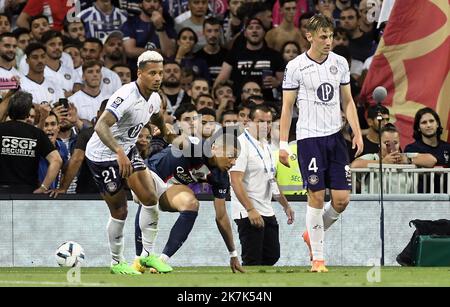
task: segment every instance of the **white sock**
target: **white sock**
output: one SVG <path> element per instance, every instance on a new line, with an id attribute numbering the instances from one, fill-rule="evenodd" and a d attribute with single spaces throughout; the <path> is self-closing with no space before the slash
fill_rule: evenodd
<path id="1" fill-rule="evenodd" d="M 306 212 L 306 224 L 307 230 L 309 234 L 310 242 L 313 256 L 313 260 L 324 260 L 323 254 L 324 228 L 324 223 L 322 215 L 323 215 L 323 209 L 318 209 L 311 207 L 308 204 Z"/>
<path id="2" fill-rule="evenodd" d="M 159 212 L 157 205 L 153 206 L 143 206 L 142 204 L 139 220 L 139 224 L 142 234 L 142 242 L 143 248 L 140 256 L 148 256 L 153 250 L 156 237 L 158 232 L 158 228 Z"/>
<path id="3" fill-rule="evenodd" d="M 110 252 L 112 257 L 112 265 L 117 264 L 125 260 L 123 253 L 124 248 L 123 231 L 125 221 L 116 219 L 110 216 L 107 226 L 107 230 L 109 241 L 110 248 Z"/>
<path id="4" fill-rule="evenodd" d="M 339 218 L 340 214 L 341 213 L 336 212 L 336 211 L 332 205 L 330 200 L 329 202 L 325 203 L 324 208 L 323 219 L 324 227 L 324 231 L 325 231 Z"/>
<path id="5" fill-rule="evenodd" d="M 161 260 L 166 263 L 167 263 L 170 258 L 170 257 L 164 254 L 161 254 L 159 258 Z"/>

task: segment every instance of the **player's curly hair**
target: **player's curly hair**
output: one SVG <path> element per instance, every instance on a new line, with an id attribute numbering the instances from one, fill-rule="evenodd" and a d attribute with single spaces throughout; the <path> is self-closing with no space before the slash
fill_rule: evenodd
<path id="1" fill-rule="evenodd" d="M 334 30 L 334 25 L 332 20 L 328 17 L 322 14 L 316 14 L 310 18 L 307 25 L 307 31 L 312 33 L 317 31 L 322 28 L 325 29 L 330 28 L 333 32 Z"/>

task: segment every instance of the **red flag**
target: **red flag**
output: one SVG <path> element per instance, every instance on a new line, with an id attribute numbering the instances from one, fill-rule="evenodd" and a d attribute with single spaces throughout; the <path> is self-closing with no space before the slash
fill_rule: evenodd
<path id="1" fill-rule="evenodd" d="M 383 104 L 389 108 L 392 117 L 400 133 L 402 147 L 412 142 L 414 115 L 420 108 L 429 107 L 435 110 L 439 114 L 444 131 L 442 139 L 450 141 L 450 6 L 450 0 L 396 0 L 384 33 L 374 57 L 361 91 L 361 98 L 373 103 L 372 92 L 378 86 L 383 86 L 388 90 L 388 95 Z"/>

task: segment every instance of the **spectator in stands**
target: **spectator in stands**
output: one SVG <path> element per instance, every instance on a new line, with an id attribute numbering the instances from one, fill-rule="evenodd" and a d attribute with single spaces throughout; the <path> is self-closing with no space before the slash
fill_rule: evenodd
<path id="1" fill-rule="evenodd" d="M 138 150 L 139 153 L 144 160 L 148 158 L 150 154 L 150 149 L 151 133 L 152 127 L 151 129 L 150 125 L 145 125 L 141 130 L 139 133 L 138 138 L 136 142 L 136 146 Z"/>
<path id="2" fill-rule="evenodd" d="M 116 73 L 119 77 L 121 81 L 122 85 L 123 85 L 127 84 L 131 82 L 131 69 L 125 64 L 116 64 L 111 67 L 111 70 Z"/>
<path id="3" fill-rule="evenodd" d="M 57 139 L 58 134 L 59 130 L 59 121 L 58 117 L 55 113 L 51 111 L 45 119 L 44 124 L 43 130 L 51 142 L 58 152 L 62 160 L 62 167 L 58 174 L 57 178 L 50 184 L 49 189 L 53 190 L 59 186 L 61 177 L 66 165 L 68 161 L 68 151 L 66 147 L 62 141 Z M 39 166 L 38 177 L 41 183 L 43 181 L 48 171 L 49 163 L 45 158 L 41 157 L 39 162 Z"/>
<path id="4" fill-rule="evenodd" d="M 375 38 L 374 33 L 370 32 L 366 33 L 361 30 L 359 24 L 359 18 L 360 20 L 359 12 L 354 7 L 350 7 L 343 10 L 340 15 L 341 27 L 345 29 L 349 32 L 349 46 L 351 54 L 353 59 L 360 61 L 363 63 L 367 58 L 373 54 L 373 46 Z"/>
<path id="5" fill-rule="evenodd" d="M 248 104 L 240 104 L 237 109 L 238 115 L 238 120 L 239 124 L 242 129 L 248 127 L 248 123 L 250 120 L 249 115 L 251 110 L 251 106 Z"/>
<path id="6" fill-rule="evenodd" d="M 441 137 L 443 129 L 439 116 L 436 111 L 428 107 L 417 110 L 414 121 L 413 135 L 415 142 L 407 145 L 405 148 L 405 152 L 427 153 L 433 155 L 437 161 L 435 166 L 450 168 L 450 144 L 442 140 Z M 435 175 L 435 193 L 447 193 L 446 184 L 444 184 L 444 190 L 440 192 L 440 175 Z M 423 191 L 423 184 L 419 183 L 419 192 Z"/>
<path id="7" fill-rule="evenodd" d="M 32 104 L 32 98 L 31 94 L 21 91 L 17 91 L 9 100 L 8 114 L 11 120 L 0 124 L 0 134 L 2 138 L 0 154 L 0 193 L 44 193 L 48 191 L 50 185 L 55 179 L 62 165 L 62 159 L 43 131 L 25 122 L 28 118 Z M 43 182 L 38 182 L 38 165 L 40 157 L 44 157 L 49 163 L 49 167 Z"/>
<path id="8" fill-rule="evenodd" d="M 30 34 L 32 39 L 36 42 L 40 41 L 42 37 L 43 33 L 47 32 L 50 28 L 48 17 L 43 15 L 35 15 L 37 16 L 33 16 L 30 20 L 30 26 L 24 27 L 25 28 L 30 29 Z"/>
<path id="9" fill-rule="evenodd" d="M 347 30 L 341 27 L 336 27 L 334 30 L 333 43 L 332 47 L 334 50 L 334 47 L 342 45 L 348 47 L 349 45 L 349 34 Z"/>
<path id="10" fill-rule="evenodd" d="M 113 65 L 120 64 L 125 64 L 126 60 L 123 43 L 123 36 L 122 32 L 118 31 L 113 31 L 104 39 L 103 43 L 102 56 L 105 68 L 111 69 Z"/>
<path id="11" fill-rule="evenodd" d="M 243 21 L 237 16 L 237 12 L 239 8 L 245 1 L 243 0 L 228 0 L 228 9 L 223 17 L 223 23 L 224 37 L 226 42 L 230 41 L 238 34 L 239 34 L 242 28 Z"/>
<path id="12" fill-rule="evenodd" d="M 334 21 L 334 18 L 333 13 L 335 9 L 335 0 L 314 0 L 315 8 L 317 12 L 328 17 L 332 20 Z"/>
<path id="13" fill-rule="evenodd" d="M 412 164 L 418 167 L 432 168 L 437 163 L 437 159 L 433 155 L 426 153 L 414 153 L 410 152 L 401 154 L 400 149 L 400 136 L 395 126 L 389 123 L 381 128 L 381 157 L 383 164 Z M 351 165 L 352 168 L 367 168 L 370 163 L 378 163 L 380 157 L 379 152 L 375 153 L 371 153 L 365 154 L 353 161 Z M 393 180 L 400 180 L 400 185 L 396 182 L 392 182 L 391 193 L 398 193 L 405 189 L 405 186 L 407 192 L 413 192 L 412 180 L 406 181 L 406 173 L 402 173 Z M 377 193 L 379 183 L 374 186 Z M 370 177 L 366 176 L 363 180 L 367 181 Z M 378 180 L 378 174 L 375 173 L 376 180 Z M 367 183 L 364 187 L 368 187 Z M 368 191 L 364 190 L 363 193 Z"/>
<path id="14" fill-rule="evenodd" d="M 194 57 L 194 46 L 198 40 L 196 33 L 190 28 L 182 28 L 178 34 L 177 43 L 177 48 L 175 57 L 175 61 L 179 63 L 181 67 L 186 68 L 191 68 L 196 76 L 203 77 L 209 81 L 210 79 L 209 70 L 206 62 L 203 58 Z"/>
<path id="15" fill-rule="evenodd" d="M 76 194 L 87 193 L 98 193 L 98 188 L 94 181 L 85 159 L 85 154 L 87 143 L 91 137 L 94 131 L 94 126 L 81 130 L 76 142 L 66 170 L 61 180 L 61 185 L 50 193 L 50 196 L 55 198 L 60 194 L 65 194 L 76 177 Z M 97 118 L 99 118 L 105 109 L 108 100 L 106 98 L 101 104 L 100 108 L 97 112 Z"/>
<path id="16" fill-rule="evenodd" d="M 101 57 L 103 46 L 102 42 L 96 38 L 87 38 L 83 44 L 81 51 L 81 56 L 84 61 L 95 60 L 100 61 Z M 107 95 L 111 95 L 118 89 L 122 86 L 121 81 L 119 77 L 116 73 L 109 69 L 103 66 L 101 71 L 102 75 L 101 90 Z M 79 72 L 79 75 L 82 75 L 82 73 Z"/>
<path id="17" fill-rule="evenodd" d="M 83 88 L 68 98 L 69 102 L 73 104 L 77 109 L 78 117 L 88 123 L 95 123 L 97 113 L 103 100 L 108 99 L 109 95 L 105 94 L 102 90 L 100 86 L 102 78 L 101 69 L 102 69 L 102 65 L 101 61 L 91 60 L 85 62 L 82 67 L 83 73 Z"/>
<path id="18" fill-rule="evenodd" d="M 62 60 L 63 46 L 63 37 L 61 33 L 54 30 L 49 30 L 43 34 L 41 41 L 44 46 L 45 46 L 47 57 L 45 74 L 47 78 L 51 78 L 56 84 L 64 90 L 66 97 L 73 95 L 74 80 L 74 76 L 73 61 L 71 66 L 65 66 Z"/>
<path id="19" fill-rule="evenodd" d="M 184 103 L 190 103 L 191 100 L 188 94 L 183 89 L 181 85 L 181 69 L 180 64 L 174 61 L 165 61 L 163 68 L 163 79 L 161 88 L 163 92 L 168 98 L 168 102 L 167 109 L 169 114 L 173 114 L 180 105 Z"/>
<path id="20" fill-rule="evenodd" d="M 174 115 L 177 121 L 177 127 L 179 130 L 180 134 L 184 134 L 190 136 L 197 136 L 201 135 L 201 131 L 200 126 L 199 117 L 194 105 L 190 104 L 183 104 L 175 111 Z"/>
<path id="21" fill-rule="evenodd" d="M 280 7 L 284 17 L 280 25 L 279 26 L 268 31 L 265 37 L 265 40 L 268 46 L 269 47 L 279 52 L 282 52 L 282 48 L 285 43 L 289 41 L 294 41 L 298 42 L 303 45 L 304 43 L 300 42 L 304 39 L 302 35 L 300 30 L 295 26 L 294 21 L 295 13 L 296 15 L 297 0 L 280 0 Z"/>
<path id="22" fill-rule="evenodd" d="M 287 63 L 299 55 L 300 55 L 301 51 L 299 44 L 293 41 L 288 41 L 282 46 L 281 51 L 281 52 L 284 62 L 284 64 L 287 65 Z"/>
<path id="23" fill-rule="evenodd" d="M 299 28 L 301 32 L 303 38 L 304 39 L 298 43 L 300 43 L 301 53 L 305 52 L 306 51 L 310 48 L 310 44 L 306 37 L 307 30 L 307 26 L 309 19 L 315 14 L 312 12 L 306 12 L 299 16 Z"/>
<path id="24" fill-rule="evenodd" d="M 195 101 L 199 96 L 201 94 L 209 94 L 210 90 L 208 81 L 206 79 L 199 77 L 198 77 L 193 80 L 191 88 L 189 89 L 187 93 L 191 98 L 191 103 L 195 105 Z"/>
<path id="25" fill-rule="evenodd" d="M 249 102 L 248 98 L 253 95 L 262 95 L 262 89 L 260 85 L 254 80 L 252 79 L 248 79 L 248 80 L 244 82 L 242 87 L 241 94 L 241 103 L 245 104 Z"/>
<path id="26" fill-rule="evenodd" d="M 373 37 L 375 34 L 375 23 L 368 20 L 369 13 L 368 12 L 369 9 L 367 0 L 361 0 L 359 4 L 358 11 L 360 16 L 359 21 L 359 26 L 361 31 L 365 33 L 372 33 Z M 371 6 L 373 5 L 372 3 Z"/>
<path id="27" fill-rule="evenodd" d="M 238 116 L 235 111 L 231 110 L 227 110 L 222 113 L 220 119 L 220 124 L 224 127 L 229 127 L 238 125 Z"/>
<path id="28" fill-rule="evenodd" d="M 350 69 L 350 84 L 352 96 L 356 98 L 360 93 L 361 89 L 361 85 L 358 81 L 361 73 L 361 69 L 360 68 L 354 69 L 354 66 L 355 62 L 360 63 L 359 61 L 352 60 L 351 57 L 350 51 L 348 47 L 341 45 L 340 46 L 336 46 L 333 48 L 333 52 L 339 55 L 344 57 L 347 61 Z"/>
<path id="29" fill-rule="evenodd" d="M 216 114 L 216 118 L 220 118 L 223 111 L 229 110 L 233 110 L 236 101 L 236 97 L 234 96 L 232 86 L 232 82 L 227 80 L 216 84 L 216 85 L 213 91 L 213 97 L 215 97 Z"/>
<path id="30" fill-rule="evenodd" d="M 333 12 L 333 17 L 335 21 L 337 26 L 339 26 L 340 20 L 340 15 L 343 10 L 352 6 L 353 7 L 355 7 L 354 0 L 335 0 L 335 8 Z"/>
<path id="31" fill-rule="evenodd" d="M 17 41 L 16 37 L 11 33 L 4 33 L 0 35 L 0 77 L 5 78 L 11 79 L 13 76 L 17 80 L 19 80 L 19 73 L 14 66 L 16 57 Z"/>
<path id="32" fill-rule="evenodd" d="M 25 50 L 29 43 L 30 43 L 31 37 L 28 29 L 22 28 L 16 28 L 12 33 L 16 38 L 17 42 L 16 57 L 16 63 L 20 63 L 21 60 L 24 55 Z"/>
<path id="33" fill-rule="evenodd" d="M 180 81 L 182 89 L 186 92 L 191 88 L 193 80 L 194 80 L 195 76 L 195 74 L 192 68 L 191 67 L 187 67 L 181 66 L 181 77 Z"/>
<path id="34" fill-rule="evenodd" d="M 6 14 L 0 13 L 0 34 L 11 32 L 11 23 L 9 18 Z"/>
<path id="35" fill-rule="evenodd" d="M 263 93 L 264 97 L 268 100 L 274 100 L 273 90 L 280 86 L 283 76 L 283 60 L 280 54 L 276 51 L 267 47 L 264 42 L 265 31 L 262 23 L 258 18 L 254 18 L 247 21 L 245 32 L 246 42 L 245 48 L 241 50 L 232 49 L 228 54 L 222 66 L 222 70 L 216 80 L 215 85 L 224 80 L 231 79 L 234 81 L 234 93 L 239 96 L 241 92 L 240 84 L 250 76 L 258 78 L 258 83 L 263 84 L 264 88 Z"/>
<path id="36" fill-rule="evenodd" d="M 82 75 L 78 76 L 78 74 L 80 69 L 82 70 L 81 65 L 82 67 L 83 61 L 81 57 L 81 46 L 83 45 L 76 43 L 69 43 L 64 45 L 63 49 L 65 53 L 69 54 L 72 59 L 73 64 L 76 75 L 77 74 L 74 78 L 75 82 L 80 80 Z"/>
<path id="37" fill-rule="evenodd" d="M 84 25 L 83 24 L 79 18 L 71 19 L 70 21 L 66 18 L 64 19 L 63 30 L 62 34 L 63 33 L 65 37 L 75 40 L 77 40 L 82 43 L 83 42 L 84 42 L 86 38 Z"/>
<path id="38" fill-rule="evenodd" d="M 384 127 L 389 121 L 389 115 L 390 117 L 389 110 L 385 107 L 381 105 L 379 110 L 377 104 L 369 107 L 367 114 L 367 121 L 369 128 L 367 134 L 363 136 L 363 141 L 364 147 L 363 151 L 361 155 L 368 154 L 375 154 L 379 152 L 379 129 Z M 378 113 L 381 113 L 382 120 L 381 123 L 381 128 L 377 119 Z"/>
<path id="39" fill-rule="evenodd" d="M 30 29 L 30 19 L 35 16 L 40 15 L 45 15 L 48 19 L 49 25 L 55 30 L 60 32 L 63 28 L 63 22 L 69 10 L 74 4 L 74 2 L 69 2 L 66 0 L 55 0 L 51 1 L 33 0 L 29 0 L 26 4 L 19 16 L 16 22 L 16 26 Z"/>
<path id="40" fill-rule="evenodd" d="M 146 50 L 153 49 L 159 50 L 164 57 L 170 57 L 174 55 L 175 49 L 175 40 L 177 34 L 174 29 L 174 22 L 168 13 L 163 12 L 162 4 L 162 0 L 143 0 L 140 5 L 141 9 L 141 13 L 137 16 L 132 17 L 122 26 L 121 30 L 124 34 L 124 46 L 126 54 L 129 59 L 130 65 L 135 66 L 138 56 Z"/>
<path id="41" fill-rule="evenodd" d="M 194 54 L 194 58 L 204 59 L 208 67 L 209 75 L 213 83 L 220 72 L 221 67 L 226 55 L 227 50 L 221 47 L 222 27 L 220 21 L 214 17 L 210 17 L 205 20 L 203 26 L 203 33 L 206 41 L 206 45 L 204 47 Z"/>
<path id="42" fill-rule="evenodd" d="M 195 101 L 195 107 L 198 112 L 202 109 L 207 108 L 214 111 L 215 113 L 215 103 L 213 97 L 209 94 L 203 94 L 203 93 L 199 95 Z"/>
<path id="43" fill-rule="evenodd" d="M 201 117 L 202 131 L 202 138 L 205 140 L 211 137 L 216 130 L 217 128 L 215 111 L 210 108 L 203 108 L 199 110 L 198 109 L 198 113 Z"/>
<path id="44" fill-rule="evenodd" d="M 26 118 L 26 122 L 31 125 L 34 126 L 35 126 L 36 122 L 35 123 L 36 117 L 36 108 L 34 104 L 33 104 L 30 110 L 28 117 Z"/>
<path id="45" fill-rule="evenodd" d="M 47 60 L 47 56 L 45 48 L 42 44 L 36 43 L 30 43 L 25 51 L 27 58 L 26 60 L 29 67 L 28 74 L 21 79 L 21 89 L 31 94 L 33 103 L 38 104 L 43 104 L 47 103 L 52 106 L 61 98 L 65 97 L 63 88 L 58 84 L 54 82 L 58 80 L 45 76 L 44 70 L 45 71 Z"/>
<path id="46" fill-rule="evenodd" d="M 197 38 L 193 47 L 193 51 L 196 52 L 205 46 L 206 42 L 205 37 L 203 33 L 203 24 L 207 14 L 208 10 L 208 0 L 188 0 L 188 6 L 191 13 L 190 17 L 181 22 L 175 21 L 175 29 L 179 35 L 183 28 L 190 28 L 195 34 Z"/>
<path id="47" fill-rule="evenodd" d="M 234 166 L 230 169 L 232 216 L 237 225 L 241 244 L 243 265 L 274 265 L 278 260 L 280 256 L 279 227 L 272 206 L 272 196 L 282 205 L 286 215 L 288 224 L 292 224 L 294 220 L 294 212 L 285 197 L 281 194 L 274 178 L 275 174 L 271 151 L 267 141 L 272 123 L 272 114 L 266 106 L 257 106 L 250 114 L 251 121 L 247 130 L 238 137 L 240 148 L 240 154 Z"/>
<path id="48" fill-rule="evenodd" d="M 127 13 L 117 8 L 113 5 L 111 0 L 96 0 L 93 6 L 86 9 L 80 12 L 76 17 L 80 18 L 84 25 L 85 26 L 86 38 L 92 38 L 94 37 L 102 40 L 110 33 L 116 30 L 120 30 L 121 25 L 127 21 Z"/>

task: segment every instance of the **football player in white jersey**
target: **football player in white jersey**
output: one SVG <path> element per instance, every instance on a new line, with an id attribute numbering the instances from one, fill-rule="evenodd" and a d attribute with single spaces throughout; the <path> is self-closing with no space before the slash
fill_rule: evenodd
<path id="1" fill-rule="evenodd" d="M 16 58 L 17 41 L 16 37 L 11 33 L 4 33 L 0 35 L 0 78 L 6 78 L 10 80 L 13 76 L 18 81 L 20 73 L 15 69 L 14 64 L 15 56 Z"/>
<path id="2" fill-rule="evenodd" d="M 163 57 L 155 51 L 145 51 L 138 59 L 138 80 L 123 86 L 111 96 L 107 104 L 106 109 L 96 123 L 95 132 L 87 144 L 86 155 L 88 165 L 101 192 L 102 196 L 108 205 L 111 214 L 107 228 L 112 259 L 111 273 L 116 274 L 138 275 L 142 274 L 127 264 L 123 255 L 123 231 L 125 220 L 127 216 L 127 194 L 125 190 L 125 184 L 129 187 L 139 199 L 143 207 L 141 211 L 141 226 L 143 242 L 148 241 L 149 232 L 152 207 L 157 204 L 157 198 L 154 181 L 150 172 L 146 167 L 135 146 L 140 130 L 151 120 L 165 135 L 166 131 L 160 107 L 161 99 L 157 92 L 162 82 L 163 68 Z M 173 269 L 154 255 L 144 254 L 147 251 L 144 244 L 143 254 L 147 264 L 160 272 L 169 272 Z"/>
<path id="3" fill-rule="evenodd" d="M 292 116 L 292 108 L 296 101 L 299 109 L 299 118 L 297 124 L 298 157 L 302 175 L 307 184 L 308 194 L 308 205 L 306 215 L 306 225 L 307 229 L 303 234 L 303 238 L 309 249 L 312 263 L 311 272 L 328 272 L 324 260 L 323 248 L 324 244 L 324 233 L 338 218 L 348 205 L 351 187 L 351 180 L 348 154 L 344 138 L 340 132 L 342 122 L 340 110 L 342 100 L 342 108 L 345 113 L 354 134 L 352 142 L 353 148 L 357 147 L 356 156 L 363 151 L 363 142 L 355 105 L 350 90 L 350 74 L 347 62 L 343 57 L 331 52 L 333 37 L 333 23 L 329 18 L 319 14 L 310 18 L 307 27 L 307 38 L 311 45 L 309 50 L 290 61 L 286 67 L 283 84 L 283 106 L 281 118 L 279 159 L 284 165 L 289 166 L 289 154 L 288 137 Z M 331 202 L 324 207 L 325 188 L 331 189 Z"/>

